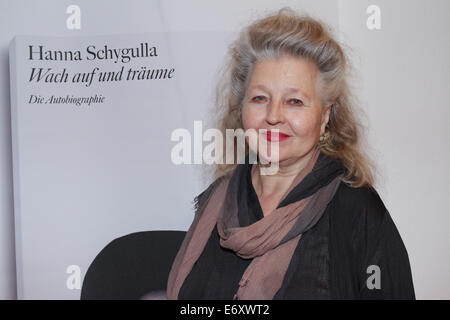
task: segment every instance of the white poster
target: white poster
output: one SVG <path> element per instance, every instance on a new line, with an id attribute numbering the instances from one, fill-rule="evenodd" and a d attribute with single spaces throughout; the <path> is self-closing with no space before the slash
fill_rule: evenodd
<path id="1" fill-rule="evenodd" d="M 16 37 L 10 47 L 11 69 L 12 119 L 16 251 L 19 298 L 79 298 L 82 279 L 89 265 L 101 249 L 114 238 L 142 230 L 184 230 L 192 219 L 192 200 L 200 187 L 192 166 L 175 165 L 171 160 L 171 150 L 175 143 L 171 141 L 171 133 L 178 128 L 190 128 L 185 115 L 189 110 L 180 85 L 181 78 L 202 76 L 186 69 L 171 55 L 170 36 L 161 32 L 137 35 L 94 37 Z M 194 112 L 203 106 L 191 106 Z"/>

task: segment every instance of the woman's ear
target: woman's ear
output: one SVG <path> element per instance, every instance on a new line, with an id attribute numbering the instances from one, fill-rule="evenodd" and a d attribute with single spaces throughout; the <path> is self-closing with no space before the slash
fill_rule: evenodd
<path id="1" fill-rule="evenodd" d="M 332 106 L 332 105 L 325 107 L 323 112 L 322 117 L 321 129 L 320 133 L 322 136 L 325 132 L 326 127 L 329 121 L 330 114 Z"/>

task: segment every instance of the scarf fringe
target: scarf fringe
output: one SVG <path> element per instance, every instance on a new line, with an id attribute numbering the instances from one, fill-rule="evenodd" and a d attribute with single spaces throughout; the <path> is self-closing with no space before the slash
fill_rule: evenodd
<path id="1" fill-rule="evenodd" d="M 219 177 L 213 182 L 202 192 L 198 195 L 196 196 L 192 202 L 195 213 L 201 213 L 204 208 L 208 202 L 209 199 L 213 193 L 215 189 L 223 179 L 225 177 Z"/>

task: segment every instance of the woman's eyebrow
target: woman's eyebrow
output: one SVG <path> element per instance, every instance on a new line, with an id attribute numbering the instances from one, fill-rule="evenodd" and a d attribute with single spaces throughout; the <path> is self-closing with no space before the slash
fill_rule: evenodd
<path id="1" fill-rule="evenodd" d="M 298 88 L 291 87 L 291 88 L 284 89 L 286 90 L 284 91 L 286 94 L 291 93 L 299 93 L 309 101 L 310 101 L 310 97 L 303 91 Z"/>
<path id="2" fill-rule="evenodd" d="M 254 85 L 250 87 L 250 90 L 259 89 L 265 91 L 269 91 L 267 87 L 261 84 L 257 85 Z"/>
<path id="3" fill-rule="evenodd" d="M 310 97 L 303 91 L 298 88 L 294 87 L 288 87 L 290 88 L 286 88 L 284 91 L 285 94 L 294 93 L 299 93 L 309 102 L 311 101 Z M 263 91 L 269 92 L 270 90 L 265 86 L 261 84 L 257 84 L 259 85 L 254 85 L 250 87 L 250 90 L 259 89 Z"/>

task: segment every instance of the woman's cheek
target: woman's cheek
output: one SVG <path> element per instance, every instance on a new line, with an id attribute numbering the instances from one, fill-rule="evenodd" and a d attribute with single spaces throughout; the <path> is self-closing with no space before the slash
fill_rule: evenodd
<path id="1" fill-rule="evenodd" d="M 316 117 L 312 115 L 303 114 L 302 117 L 294 118 L 296 117 L 291 117 L 290 123 L 291 127 L 294 132 L 295 135 L 299 137 L 306 137 L 311 135 L 315 135 L 319 123 Z"/>
<path id="2" fill-rule="evenodd" d="M 260 124 L 261 113 L 258 109 L 248 105 L 244 105 L 242 112 L 242 116 L 243 126 L 244 131 L 249 129 L 253 129 L 258 130 L 258 128 Z"/>
<path id="3" fill-rule="evenodd" d="M 309 126 L 308 122 L 303 120 L 292 120 L 291 123 L 291 127 L 294 132 L 295 136 L 299 137 L 303 137 L 304 136 L 307 131 L 308 133 Z"/>
<path id="4" fill-rule="evenodd" d="M 250 113 L 249 106 L 245 105 L 244 104 L 242 111 L 242 119 L 244 130 L 246 130 L 250 127 L 252 118 Z"/>

